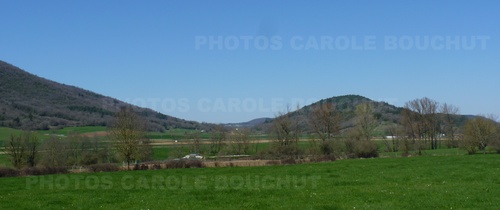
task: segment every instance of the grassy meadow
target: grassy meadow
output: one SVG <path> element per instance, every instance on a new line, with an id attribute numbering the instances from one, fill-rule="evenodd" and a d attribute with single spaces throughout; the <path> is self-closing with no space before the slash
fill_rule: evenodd
<path id="1" fill-rule="evenodd" d="M 32 177 L 2 178 L 0 192 L 0 209 L 98 209 L 263 209 L 436 209 L 461 209 L 465 208 L 482 209 L 499 209 L 498 195 L 500 195 L 500 155 L 486 155 L 428 156 L 404 158 L 388 158 L 341 160 L 335 162 L 277 166 L 180 169 L 149 171 L 126 171 L 107 173 L 89 173 Z"/>

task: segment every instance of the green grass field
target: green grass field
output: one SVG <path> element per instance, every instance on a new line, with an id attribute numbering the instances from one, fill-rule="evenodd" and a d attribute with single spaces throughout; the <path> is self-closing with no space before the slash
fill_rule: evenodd
<path id="1" fill-rule="evenodd" d="M 12 134 L 18 134 L 22 132 L 22 131 L 10 128 L 0 127 L 0 140 L 5 140 L 9 138 L 10 138 L 11 133 Z"/>
<path id="2" fill-rule="evenodd" d="M 49 134 L 64 135 L 66 136 L 72 133 L 76 133 L 80 134 L 87 133 L 103 131 L 106 131 L 107 127 L 97 126 L 85 126 L 83 127 L 67 127 L 59 130 L 35 131 L 39 139 L 44 140 L 48 139 L 49 138 Z M 0 127 L 0 147 L 2 147 L 4 142 L 8 140 L 12 134 L 17 135 L 21 134 L 23 132 L 22 130 L 14 129 L 10 128 Z"/>
<path id="3" fill-rule="evenodd" d="M 4 154 L 0 154 L 0 167 L 12 167 L 12 165 L 10 161 L 8 156 Z"/>
<path id="4" fill-rule="evenodd" d="M 395 209 L 461 209 L 465 208 L 480 209 L 500 209 L 498 198 L 500 194 L 500 155 L 473 155 L 471 156 L 431 156 L 404 158 L 390 158 L 343 160 L 334 162 L 279 166 L 187 169 L 148 171 L 128 171 L 109 173 L 58 175 L 49 176 L 8 178 L 0 178 L 0 209 L 95 209 L 99 208 L 108 209 Z"/>
<path id="5" fill-rule="evenodd" d="M 0 127 L 0 147 L 3 147 L 4 142 L 6 142 L 10 137 L 13 134 L 17 135 L 21 133 L 22 131 L 10 128 Z"/>
<path id="6" fill-rule="evenodd" d="M 68 127 L 56 130 L 40 131 L 37 132 L 44 134 L 51 134 L 68 135 L 72 133 L 78 133 L 78 134 L 95 132 L 104 131 L 108 130 L 107 129 L 106 127 L 100 126 L 84 126 L 80 127 Z"/>

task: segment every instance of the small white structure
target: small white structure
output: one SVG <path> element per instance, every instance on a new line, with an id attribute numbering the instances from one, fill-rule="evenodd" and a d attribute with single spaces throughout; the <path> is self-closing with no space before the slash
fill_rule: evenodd
<path id="1" fill-rule="evenodd" d="M 184 155 L 183 159 L 204 159 L 204 157 L 200 155 L 196 154 L 190 154 L 185 156 Z"/>

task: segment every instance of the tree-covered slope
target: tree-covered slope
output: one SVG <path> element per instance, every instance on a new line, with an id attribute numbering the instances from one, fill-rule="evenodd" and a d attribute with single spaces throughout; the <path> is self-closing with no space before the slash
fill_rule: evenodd
<path id="1" fill-rule="evenodd" d="M 119 110 L 121 106 L 130 106 L 130 105 L 116 99 L 108 97 L 76 87 L 62 84 L 36 76 L 0 60 L 0 127 L 7 127 L 27 129 L 47 129 L 53 126 L 61 127 L 72 126 L 88 126 L 99 125 L 104 126 L 108 124 L 112 118 L 114 113 Z M 188 121 L 165 115 L 152 110 L 133 106 L 135 110 L 148 120 L 150 130 L 159 130 L 171 128 L 202 128 L 204 125 L 192 121 Z"/>

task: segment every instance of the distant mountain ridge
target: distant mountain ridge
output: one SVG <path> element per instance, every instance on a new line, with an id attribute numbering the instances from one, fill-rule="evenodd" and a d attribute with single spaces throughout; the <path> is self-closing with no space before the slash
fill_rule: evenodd
<path id="1" fill-rule="evenodd" d="M 236 123 L 228 123 L 224 124 L 224 126 L 229 127 L 237 127 L 248 128 L 256 126 L 267 122 L 273 119 L 271 118 L 258 118 L 246 122 Z"/>
<path id="2" fill-rule="evenodd" d="M 83 126 L 106 126 L 111 121 L 113 114 L 119 110 L 122 106 L 131 106 L 138 113 L 146 119 L 151 130 L 160 131 L 171 128 L 206 129 L 207 125 L 192 121 L 185 120 L 162 114 L 147 108 L 142 108 L 125 103 L 119 100 L 76 87 L 59 83 L 36 76 L 6 62 L 0 61 L 0 127 L 8 127 L 24 129 L 48 129 L 52 127 Z"/>

